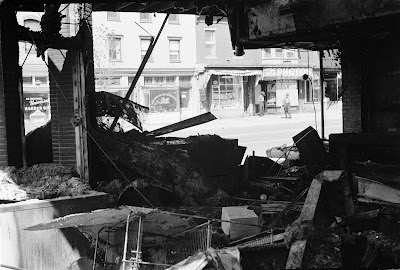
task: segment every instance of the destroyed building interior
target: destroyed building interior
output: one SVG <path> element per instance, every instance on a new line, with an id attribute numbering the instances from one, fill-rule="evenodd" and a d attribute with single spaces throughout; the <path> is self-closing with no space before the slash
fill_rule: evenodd
<path id="1" fill-rule="evenodd" d="M 396 0 L 379 1 L 337 0 L 277 0 L 155 1 L 151 0 L 129 1 L 96 0 L 89 2 L 66 0 L 0 0 L 0 269 L 52 270 L 59 269 L 316 269 L 330 268 L 357 269 L 361 268 L 400 269 L 400 54 L 396 53 L 400 45 L 400 2 Z M 299 48 L 317 51 L 338 50 L 342 72 L 343 132 L 322 138 L 314 128 L 305 126 L 302 132 L 293 135 L 293 147 L 274 149 L 278 161 L 265 157 L 245 156 L 246 148 L 239 145 L 238 140 L 211 134 L 181 138 L 163 136 L 169 133 L 216 120 L 210 112 L 152 131 L 143 130 L 141 118 L 150 108 L 131 101 L 106 92 L 95 92 L 93 57 L 92 11 L 106 11 L 204 15 L 210 25 L 222 17 L 228 18 L 232 50 L 239 57 L 249 49 L 262 48 Z M 30 42 L 35 45 L 37 57 L 49 58 L 51 121 L 25 136 L 21 99 L 22 88 L 18 49 L 18 41 Z M 78 35 L 69 37 L 63 34 L 63 6 L 76 3 L 80 18 Z M 41 21 L 42 31 L 36 32 L 17 24 L 16 11 L 44 11 Z M 135 127 L 126 132 L 117 123 L 120 117 Z M 136 76 L 143 70 L 152 50 L 150 45 Z M 104 117 L 114 117 L 113 123 L 104 122 Z M 135 88 L 135 77 L 129 89 Z M 157 36 L 151 39 L 155 46 Z M 292 152 L 297 158 L 288 158 Z"/>

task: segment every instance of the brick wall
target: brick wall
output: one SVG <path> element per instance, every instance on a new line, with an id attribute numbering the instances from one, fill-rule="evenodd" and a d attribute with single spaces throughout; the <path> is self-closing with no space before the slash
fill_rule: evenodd
<path id="1" fill-rule="evenodd" d="M 51 108 L 53 159 L 53 163 L 76 168 L 76 154 L 75 131 L 75 127 L 71 124 L 71 120 L 74 116 L 73 74 L 73 69 L 76 57 L 76 52 L 72 51 L 49 49 L 48 52 L 50 91 L 50 104 Z M 66 8 L 63 14 L 68 15 L 63 20 L 62 28 L 60 32 L 63 36 L 67 37 L 71 36 L 69 24 L 68 8 Z"/>
<path id="2" fill-rule="evenodd" d="M 353 40 L 347 40 L 342 42 L 342 59 L 341 57 L 342 65 L 342 86 L 344 91 L 342 101 L 343 99 L 343 133 L 360 133 L 362 130 L 362 124 L 361 120 L 362 114 L 361 102 L 362 96 L 362 76 L 361 59 L 360 42 Z"/>
<path id="3" fill-rule="evenodd" d="M 19 80 L 19 72 L 18 59 L 19 55 L 16 31 L 17 23 L 15 12 L 10 4 L 5 2 L 0 7 L 0 165 L 7 165 L 21 167 L 22 163 L 21 116 L 20 99 L 18 90 Z"/>

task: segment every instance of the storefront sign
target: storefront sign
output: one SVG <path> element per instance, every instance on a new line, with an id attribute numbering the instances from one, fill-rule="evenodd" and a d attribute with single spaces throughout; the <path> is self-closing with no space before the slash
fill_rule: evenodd
<path id="1" fill-rule="evenodd" d="M 303 74 L 307 74 L 312 77 L 312 69 L 304 68 L 264 68 L 263 71 L 263 79 L 266 80 L 287 79 L 303 80 L 302 79 Z"/>
<path id="2" fill-rule="evenodd" d="M 49 93 L 24 93 L 24 116 L 25 120 L 30 121 L 30 120 L 39 121 L 47 121 L 50 117 L 50 112 Z"/>
<path id="3" fill-rule="evenodd" d="M 177 90 L 150 90 L 150 112 L 173 112 L 178 110 L 177 97 Z"/>

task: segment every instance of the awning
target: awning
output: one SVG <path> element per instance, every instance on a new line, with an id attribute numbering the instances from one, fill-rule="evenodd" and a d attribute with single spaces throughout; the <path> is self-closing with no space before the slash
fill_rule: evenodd
<path id="1" fill-rule="evenodd" d="M 262 75 L 262 71 L 261 69 L 255 70 L 247 70 L 229 69 L 209 69 L 207 70 L 210 75 L 221 75 L 240 76 L 249 76 Z"/>
<path id="2" fill-rule="evenodd" d="M 262 80 L 283 80 L 287 79 L 298 80 L 303 80 L 302 76 L 306 73 L 309 77 L 313 77 L 313 69 L 311 68 L 288 67 L 287 67 L 268 67 L 263 69 L 262 78 Z"/>

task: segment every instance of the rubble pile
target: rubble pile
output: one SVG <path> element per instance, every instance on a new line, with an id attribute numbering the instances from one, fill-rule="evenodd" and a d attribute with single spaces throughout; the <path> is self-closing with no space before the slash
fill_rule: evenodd
<path id="1" fill-rule="evenodd" d="M 72 168 L 65 167 L 54 164 L 37 164 L 30 167 L 18 169 L 18 170 L 14 167 L 6 167 L 0 169 L 0 200 L 5 201 L 21 201 L 31 199 L 47 199 L 66 196 L 76 196 L 94 192 L 90 187 L 87 182 L 79 178 L 78 173 Z"/>

